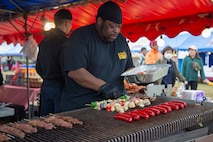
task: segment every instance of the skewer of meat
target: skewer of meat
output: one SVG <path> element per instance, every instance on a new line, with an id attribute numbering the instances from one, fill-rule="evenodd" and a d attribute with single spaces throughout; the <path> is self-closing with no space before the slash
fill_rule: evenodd
<path id="1" fill-rule="evenodd" d="M 54 115 L 56 116 L 56 117 L 68 122 L 73 123 L 71 124 L 76 124 L 83 125 L 83 122 L 77 119 L 70 116 Z"/>
<path id="2" fill-rule="evenodd" d="M 55 128 L 56 128 L 52 123 L 48 123 L 43 121 L 44 120 L 37 119 L 29 120 L 25 119 L 26 122 L 27 120 L 28 124 L 32 125 L 30 126 L 45 128 L 47 130 L 51 130 Z"/>
<path id="3" fill-rule="evenodd" d="M 69 122 L 63 120 L 59 118 L 54 116 L 49 116 L 51 117 L 43 118 L 45 122 L 50 123 L 51 123 L 56 126 L 59 126 L 68 128 L 72 128 L 73 126 L 73 124 Z"/>
<path id="4" fill-rule="evenodd" d="M 28 133 L 32 134 L 33 133 L 37 133 L 38 129 L 37 131 L 37 128 L 33 127 L 29 124 L 25 123 L 9 123 L 10 126 L 11 124 L 11 126 L 20 130 L 26 133 Z"/>
<path id="5" fill-rule="evenodd" d="M 4 133 L 10 134 L 16 137 L 23 138 L 25 137 L 25 133 L 20 130 L 10 126 L 8 126 L 4 124 L 0 126 L 0 131 Z"/>
<path id="6" fill-rule="evenodd" d="M 0 142 L 8 142 L 9 140 L 9 138 L 5 135 L 7 134 L 1 133 L 0 134 Z"/>

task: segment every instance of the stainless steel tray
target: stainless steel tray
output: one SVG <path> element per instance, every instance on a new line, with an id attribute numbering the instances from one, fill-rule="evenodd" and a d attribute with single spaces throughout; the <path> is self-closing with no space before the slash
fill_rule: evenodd
<path id="1" fill-rule="evenodd" d="M 167 75 L 168 71 L 168 70 L 171 65 L 167 64 L 153 64 L 151 65 L 143 65 L 136 67 L 121 74 L 121 76 L 124 76 L 126 80 L 130 83 L 150 83 L 155 81 Z"/>

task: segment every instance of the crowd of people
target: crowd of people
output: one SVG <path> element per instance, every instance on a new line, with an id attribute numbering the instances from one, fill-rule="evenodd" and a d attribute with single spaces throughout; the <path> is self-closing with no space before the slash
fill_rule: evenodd
<path id="1" fill-rule="evenodd" d="M 166 85 L 171 84 L 174 86 L 177 78 L 179 79 L 179 81 L 184 83 L 185 87 L 185 89 L 197 90 L 199 78 L 199 73 L 203 82 L 208 84 L 210 82 L 209 81 L 206 77 L 204 71 L 202 58 L 199 55 L 199 53 L 197 47 L 193 45 L 188 48 L 189 55 L 184 58 L 183 60 L 182 67 L 182 71 L 181 73 L 178 71 L 175 59 L 173 59 L 173 55 L 174 51 L 172 47 L 168 46 L 165 47 L 162 51 L 162 53 L 159 52 L 158 49 L 157 41 L 155 39 L 154 41 L 150 41 L 150 51 L 146 54 L 142 54 L 142 49 L 144 50 L 145 46 L 141 48 L 141 52 L 142 56 L 140 54 L 139 58 L 136 63 L 136 66 L 138 66 L 146 64 L 169 64 L 170 66 L 167 75 L 160 79 L 156 81 L 156 84 L 162 84 Z"/>
<path id="2" fill-rule="evenodd" d="M 125 37 L 120 32 L 122 24 L 122 12 L 119 6 L 114 2 L 110 1 L 102 4 L 98 9 L 95 23 L 74 30 L 68 38 L 67 37 L 71 30 L 72 26 L 72 13 L 68 10 L 64 9 L 58 10 L 54 16 L 54 20 L 56 27 L 45 33 L 45 37 L 39 45 L 39 50 L 36 65 L 36 72 L 42 77 L 43 81 L 41 88 L 40 101 L 41 101 L 40 116 L 48 115 L 50 113 L 56 113 L 78 109 L 86 107 L 85 104 L 89 104 L 93 101 L 97 101 L 105 99 L 114 99 L 126 94 L 123 82 L 123 77 L 120 76 L 122 73 L 134 67 L 133 61 L 129 47 Z M 182 73 L 179 72 L 176 66 L 176 62 L 172 59 L 173 51 L 172 47 L 168 46 L 163 49 L 162 53 L 159 52 L 157 41 L 150 41 L 150 51 L 147 53 L 146 47 L 141 49 L 141 54 L 137 62 L 136 66 L 147 64 L 170 64 L 168 74 L 156 82 L 158 84 L 170 84 L 175 85 L 176 78 L 185 83 L 187 90 L 190 86 L 193 90 L 197 90 L 198 76 L 199 71 L 204 82 L 208 83 L 204 73 L 202 59 L 200 58 L 196 47 L 189 47 L 189 55 L 183 61 Z M 0 83 L 3 81 L 0 77 Z"/>

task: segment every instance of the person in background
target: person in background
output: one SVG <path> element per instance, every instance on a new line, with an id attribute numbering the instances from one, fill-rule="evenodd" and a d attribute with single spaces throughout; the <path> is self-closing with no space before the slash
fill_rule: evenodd
<path id="1" fill-rule="evenodd" d="M 203 64 L 202 58 L 200 57 L 198 52 L 197 47 L 192 45 L 188 49 L 189 53 L 190 54 L 183 59 L 182 68 L 182 74 L 185 78 L 187 82 L 186 89 L 189 89 L 190 86 L 191 90 L 197 90 L 198 82 L 198 72 L 200 72 L 200 75 L 204 83 L 208 83 L 209 81 L 206 77 L 204 73 Z"/>
<path id="2" fill-rule="evenodd" d="M 185 78 L 180 74 L 177 68 L 175 61 L 174 62 L 172 58 L 173 56 L 173 48 L 169 46 L 166 46 L 162 51 L 162 53 L 163 57 L 162 57 L 156 61 L 156 64 L 167 64 L 172 65 L 169 68 L 167 75 L 157 81 L 157 84 L 163 84 L 165 85 L 172 84 L 172 87 L 174 87 L 176 80 L 177 77 L 181 82 L 188 83 L 186 82 L 185 82 Z"/>
<path id="3" fill-rule="evenodd" d="M 50 113 L 57 113 L 61 112 L 61 108 L 60 105 L 61 101 L 61 97 L 63 90 L 65 81 L 64 80 L 64 76 L 62 66 L 63 45 L 67 39 L 66 35 L 70 32 L 72 24 L 72 15 L 70 11 L 65 9 L 60 9 L 62 10 L 57 11 L 55 15 L 54 16 L 54 20 L 56 27 L 55 29 L 52 29 L 46 33 L 45 37 L 41 42 L 39 45 L 39 50 L 36 65 L 36 70 L 38 74 L 42 77 L 43 81 L 42 85 L 41 86 L 41 93 L 40 97 L 41 101 L 40 106 L 40 116 L 47 115 Z"/>
<path id="4" fill-rule="evenodd" d="M 4 84 L 3 81 L 4 81 L 2 72 L 1 71 L 1 67 L 0 69 L 0 93 L 3 93 L 5 90 L 5 88 L 3 84 Z"/>
<path id="5" fill-rule="evenodd" d="M 1 67 L 0 70 L 0 86 L 4 85 L 3 84 L 3 76 L 1 71 Z"/>
<path id="6" fill-rule="evenodd" d="M 144 65 L 145 63 L 145 58 L 147 51 L 145 47 L 142 47 L 140 53 L 139 58 L 136 63 L 136 66 Z"/>
<path id="7" fill-rule="evenodd" d="M 12 65 L 16 63 L 15 62 L 13 59 L 13 56 L 9 56 L 8 55 L 7 60 L 8 69 L 10 70 L 14 69 L 12 67 L 14 66 Z"/>
<path id="8" fill-rule="evenodd" d="M 98 12 L 96 18 L 96 23 L 86 26 L 80 28 L 74 31 L 73 32 L 68 40 L 65 45 L 64 54 L 64 68 L 66 73 L 67 73 L 65 86 L 64 91 L 62 97 L 62 111 L 68 111 L 78 109 L 86 107 L 85 104 L 89 104 L 93 101 L 98 101 L 106 99 L 115 99 L 121 96 L 126 94 L 123 81 L 123 77 L 120 76 L 122 73 L 130 68 L 134 67 L 129 47 L 125 38 L 120 32 L 120 29 L 122 25 L 122 13 L 120 7 L 114 2 L 110 1 L 105 3 L 104 3 L 99 7 Z"/>
<path id="9" fill-rule="evenodd" d="M 153 40 L 155 41 L 150 41 L 150 51 L 146 54 L 145 63 L 148 64 L 155 64 L 158 59 L 162 57 L 162 55 L 163 54 L 159 53 L 158 48 L 157 41 Z"/>

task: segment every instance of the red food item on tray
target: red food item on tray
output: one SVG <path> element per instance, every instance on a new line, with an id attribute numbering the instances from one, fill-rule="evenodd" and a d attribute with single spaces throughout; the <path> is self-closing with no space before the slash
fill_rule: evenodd
<path id="1" fill-rule="evenodd" d="M 114 119 L 121 120 L 126 122 L 130 122 L 129 123 L 133 121 L 133 118 L 129 115 L 125 115 L 121 113 L 122 114 L 116 114 L 114 115 Z"/>
<path id="2" fill-rule="evenodd" d="M 153 108 L 147 107 L 142 110 L 149 110 L 153 111 L 156 115 L 159 115 L 160 114 L 160 110 Z"/>
<path id="3" fill-rule="evenodd" d="M 151 106 L 147 108 L 154 108 L 160 111 L 161 113 L 166 114 L 168 113 L 167 109 L 164 108 L 160 106 Z"/>
<path id="4" fill-rule="evenodd" d="M 180 103 L 172 102 L 168 102 L 169 104 L 173 104 L 179 106 L 180 109 L 184 109 L 185 108 L 184 104 Z"/>
<path id="5" fill-rule="evenodd" d="M 154 111 L 146 109 L 142 109 L 141 111 L 147 113 L 150 117 L 154 117 L 155 115 Z"/>
<path id="6" fill-rule="evenodd" d="M 165 105 L 170 107 L 174 110 L 179 110 L 179 106 L 174 104 L 171 104 L 167 102 L 166 103 L 162 103 L 161 105 Z"/>
<path id="7" fill-rule="evenodd" d="M 148 120 L 149 119 L 149 115 L 145 112 L 140 111 L 136 110 L 132 111 L 132 112 L 137 114 L 142 118 Z"/>
<path id="8" fill-rule="evenodd" d="M 161 105 L 156 105 L 162 107 L 168 110 L 167 111 L 167 112 L 171 112 L 172 110 L 172 108 L 171 107 L 166 105 L 160 104 Z"/>
<path id="9" fill-rule="evenodd" d="M 126 112 L 128 113 L 123 113 L 129 115 L 133 118 L 133 120 L 139 121 L 137 120 L 140 120 L 140 116 L 138 114 L 130 112 Z"/>
<path id="10" fill-rule="evenodd" d="M 171 100 L 170 102 L 180 103 L 184 105 L 186 108 L 187 104 L 187 103 L 183 101 L 179 100 Z"/>

